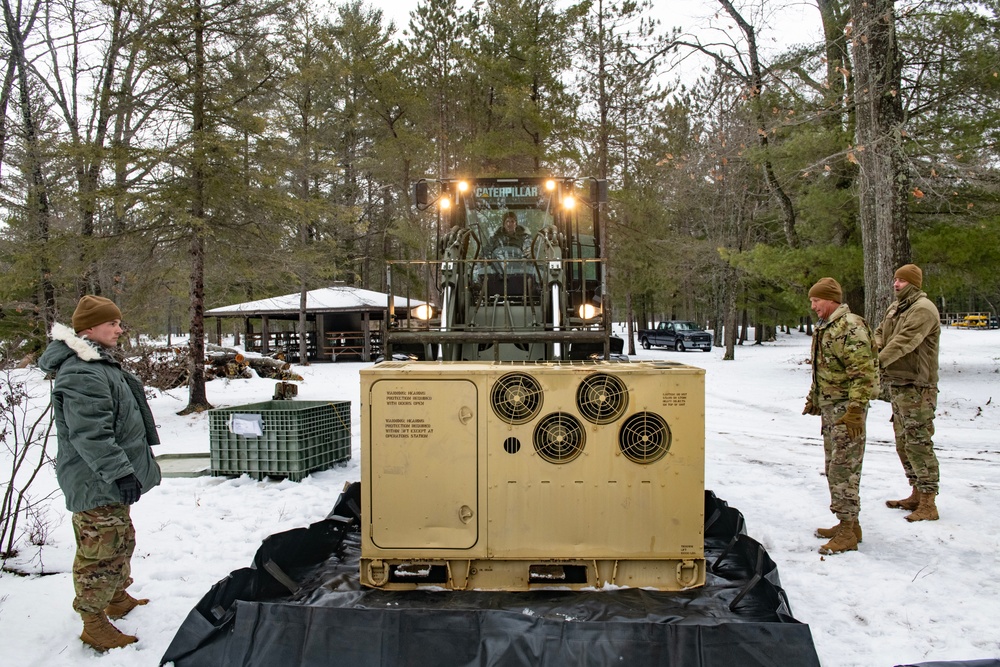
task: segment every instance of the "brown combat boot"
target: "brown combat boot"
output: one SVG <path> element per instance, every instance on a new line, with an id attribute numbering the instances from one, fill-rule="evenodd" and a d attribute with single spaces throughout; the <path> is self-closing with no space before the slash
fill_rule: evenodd
<path id="1" fill-rule="evenodd" d="M 920 493 L 916 487 L 911 487 L 911 494 L 908 498 L 896 500 L 886 500 L 886 506 L 890 508 L 907 510 L 911 512 L 917 509 L 919 502 Z"/>
<path id="2" fill-rule="evenodd" d="M 913 512 L 905 517 L 906 520 L 911 522 L 920 521 L 931 521 L 938 520 L 939 516 L 935 500 L 936 494 L 932 492 L 926 493 L 921 492 L 918 506 Z"/>
<path id="3" fill-rule="evenodd" d="M 857 521 L 842 521 L 838 526 L 838 530 L 835 536 L 830 541 L 819 548 L 819 553 L 827 555 L 841 553 L 847 551 L 856 551 L 858 548 L 858 539 L 855 533 L 854 525 Z"/>
<path id="4" fill-rule="evenodd" d="M 84 625 L 83 631 L 80 637 L 82 641 L 100 652 L 104 652 L 110 649 L 123 647 L 138 641 L 137 637 L 123 633 L 110 623 L 104 612 L 94 614 L 81 613 Z"/>
<path id="5" fill-rule="evenodd" d="M 124 590 L 116 592 L 111 601 L 105 610 L 106 615 L 111 619 L 121 619 L 137 606 L 142 606 L 149 603 L 149 599 L 135 599 Z"/>
<path id="6" fill-rule="evenodd" d="M 816 537 L 827 539 L 835 537 L 843 522 L 842 522 L 830 528 L 818 528 L 815 532 Z M 855 520 L 853 523 L 853 531 L 857 539 L 858 543 L 862 542 L 863 535 L 859 520 Z"/>

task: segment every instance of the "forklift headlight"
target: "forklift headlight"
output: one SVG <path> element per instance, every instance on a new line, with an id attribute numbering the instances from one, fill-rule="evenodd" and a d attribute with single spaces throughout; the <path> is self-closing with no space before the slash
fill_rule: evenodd
<path id="1" fill-rule="evenodd" d="M 579 317 L 584 320 L 591 320 L 600 316 L 601 312 L 600 308 L 590 303 L 584 303 L 579 307 L 578 312 Z"/>
<path id="2" fill-rule="evenodd" d="M 423 321 L 428 321 L 434 317 L 435 313 L 434 307 L 429 304 L 423 304 L 410 309 L 410 317 Z"/>

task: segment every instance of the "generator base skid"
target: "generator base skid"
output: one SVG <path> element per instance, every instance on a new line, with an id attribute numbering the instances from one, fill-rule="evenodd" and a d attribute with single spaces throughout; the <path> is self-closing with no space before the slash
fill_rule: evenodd
<path id="1" fill-rule="evenodd" d="M 573 590 L 594 589 L 606 586 L 654 588 L 658 590 L 680 590 L 703 585 L 705 580 L 704 560 L 678 560 L 674 559 L 605 561 L 459 560 L 436 561 L 363 559 L 361 575 L 363 585 L 390 590 L 413 590 L 421 588 L 445 588 L 453 590 L 510 590 L 523 591 L 551 587 Z"/>
<path id="2" fill-rule="evenodd" d="M 809 627 L 793 618 L 774 563 L 760 544 L 745 534 L 743 516 L 709 491 L 704 494 L 704 552 L 709 566 L 704 587 L 670 592 L 630 588 L 606 590 L 464 591 L 429 590 L 393 591 L 361 587 L 359 580 L 361 484 L 355 483 L 342 495 L 327 520 L 265 538 L 250 567 L 234 571 L 211 588 L 188 615 L 160 660 L 178 667 L 217 667 L 221 665 L 295 665 L 299 667 L 415 665 L 522 667 L 604 666 L 613 664 L 676 667 L 820 667 Z"/>
<path id="3" fill-rule="evenodd" d="M 362 421 L 362 503 L 368 510 L 361 528 L 361 584 L 388 590 L 432 588 L 524 591 L 548 587 L 576 590 L 609 586 L 680 590 L 704 585 L 704 370 L 673 362 L 465 362 L 386 362 L 361 371 Z"/>

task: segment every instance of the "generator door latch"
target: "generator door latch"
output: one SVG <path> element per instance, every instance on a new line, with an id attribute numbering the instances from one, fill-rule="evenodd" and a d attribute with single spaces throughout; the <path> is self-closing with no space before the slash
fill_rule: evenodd
<path id="1" fill-rule="evenodd" d="M 467 505 L 463 505 L 459 510 L 459 517 L 462 522 L 467 524 L 472 518 L 474 514 L 473 510 Z"/>
<path id="2" fill-rule="evenodd" d="M 472 409 L 467 406 L 462 406 L 459 411 L 459 418 L 460 422 L 464 425 L 468 423 L 472 419 L 474 415 Z"/>

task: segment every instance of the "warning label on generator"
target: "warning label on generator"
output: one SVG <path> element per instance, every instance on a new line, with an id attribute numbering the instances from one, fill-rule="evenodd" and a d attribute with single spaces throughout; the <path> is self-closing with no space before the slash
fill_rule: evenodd
<path id="1" fill-rule="evenodd" d="M 390 439 L 395 438 L 417 439 L 427 438 L 435 431 L 426 420 L 422 418 L 390 418 L 385 421 L 385 436 Z"/>
<path id="2" fill-rule="evenodd" d="M 664 392 L 662 396 L 662 407 L 684 407 L 687 402 L 687 393 L 675 392 Z"/>
<path id="3" fill-rule="evenodd" d="M 386 400 L 385 404 L 388 406 L 423 406 L 427 402 L 431 400 L 431 396 L 424 390 L 390 390 L 386 392 Z"/>

